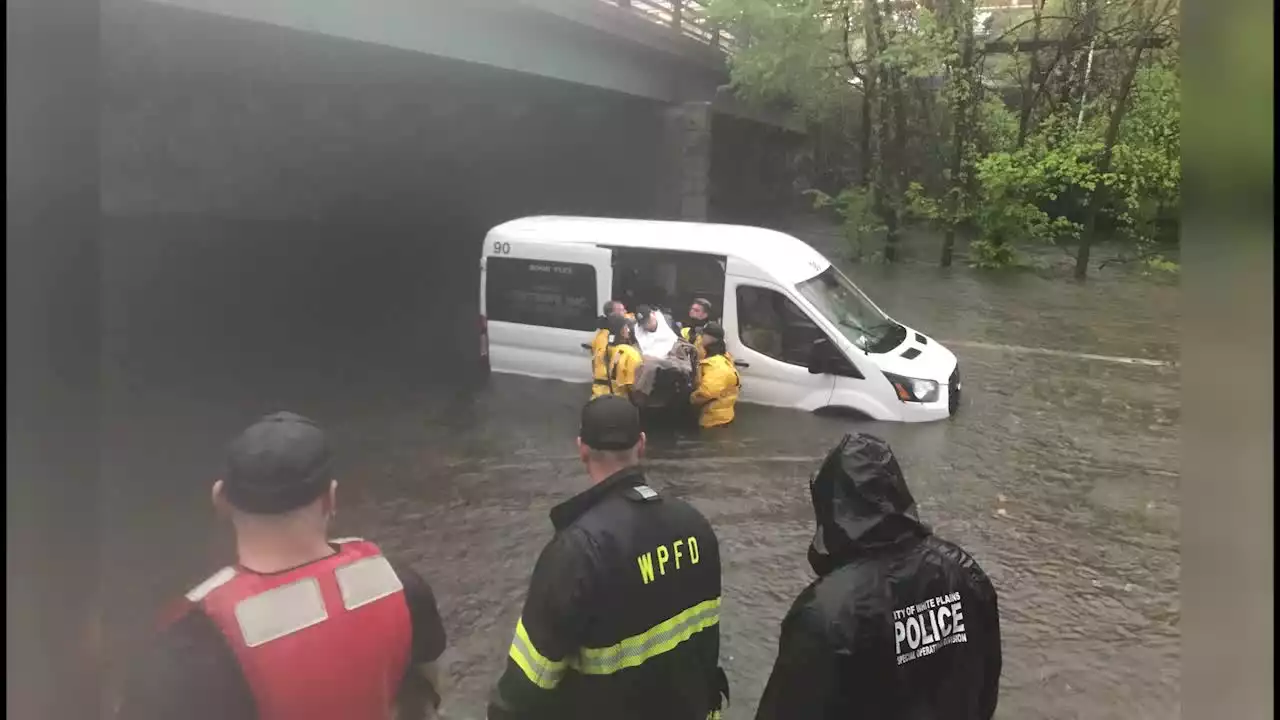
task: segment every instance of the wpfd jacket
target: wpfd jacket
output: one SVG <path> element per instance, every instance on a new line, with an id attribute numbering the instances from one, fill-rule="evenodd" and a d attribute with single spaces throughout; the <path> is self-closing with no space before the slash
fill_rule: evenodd
<path id="1" fill-rule="evenodd" d="M 736 403 L 740 389 L 740 377 L 730 358 L 723 354 L 708 357 L 700 362 L 699 384 L 690 398 L 694 405 L 701 406 L 699 421 L 700 426 L 706 428 L 726 425 L 734 420 Z"/>
<path id="2" fill-rule="evenodd" d="M 399 578 L 373 542 L 344 541 L 335 555 L 288 572 L 266 575 L 225 568 L 188 593 L 185 600 L 199 606 L 221 631 L 235 655 L 254 698 L 259 720 L 386 720 L 392 710 L 410 659 L 411 619 Z"/>
<path id="3" fill-rule="evenodd" d="M 717 540 L 708 522 L 691 505 L 651 490 L 639 468 L 620 472 L 555 508 L 550 515 L 557 532 L 537 561 L 503 674 L 487 710 L 490 720 L 532 719 L 705 720 L 718 710 L 729 689 L 718 664 L 721 575 Z"/>
<path id="4" fill-rule="evenodd" d="M 978 564 L 962 548 L 935 536 L 917 520 L 914 504 L 897 462 L 886 443 L 869 435 L 846 436 L 811 480 L 811 493 L 818 526 L 808 557 L 819 578 L 800 595 L 783 621 L 777 660 L 758 709 L 757 720 L 833 720 L 858 717 L 880 720 L 990 720 L 996 708 L 1002 661 L 997 599 L 993 586 Z"/>

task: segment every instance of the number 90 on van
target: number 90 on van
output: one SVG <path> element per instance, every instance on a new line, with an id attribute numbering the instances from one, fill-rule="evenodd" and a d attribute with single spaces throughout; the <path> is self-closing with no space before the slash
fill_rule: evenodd
<path id="1" fill-rule="evenodd" d="M 483 246 L 480 284 L 481 360 L 490 371 L 587 384 L 591 382 L 590 345 L 606 300 L 617 299 L 633 310 L 639 303 L 665 309 L 681 319 L 694 297 L 712 301 L 714 318 L 724 326 L 727 347 L 743 380 L 739 402 L 812 411 L 838 408 L 881 421 L 924 422 L 951 417 L 959 407 L 961 381 L 956 356 L 935 340 L 892 319 L 826 258 L 796 237 L 764 228 L 703 223 L 547 216 L 516 219 L 490 229 Z"/>

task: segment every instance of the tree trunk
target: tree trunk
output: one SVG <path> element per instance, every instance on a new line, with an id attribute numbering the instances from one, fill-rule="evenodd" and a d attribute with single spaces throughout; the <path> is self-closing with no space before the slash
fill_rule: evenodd
<path id="1" fill-rule="evenodd" d="M 881 61 L 878 66 L 882 96 L 879 111 L 880 138 L 882 150 L 880 160 L 880 191 L 878 201 L 886 229 L 884 258 L 887 263 L 896 261 L 899 235 L 899 200 L 901 196 L 898 188 L 903 158 L 902 144 L 905 139 L 905 119 L 901 86 L 897 71 Z M 871 18 L 878 56 L 882 56 L 888 47 L 883 18 L 874 1 L 866 3 L 872 12 Z M 885 13 L 892 13 L 892 0 L 884 0 Z M 895 126 L 901 129 L 895 133 Z"/>
<path id="2" fill-rule="evenodd" d="M 907 106 L 907 99 L 901 70 L 890 67 L 889 72 L 893 103 L 893 113 L 894 119 L 891 170 L 891 194 L 890 219 L 887 223 L 885 260 L 891 262 L 897 261 L 901 218 L 901 210 L 905 193 L 905 180 L 908 163 L 907 143 L 908 139 Z"/>
<path id="3" fill-rule="evenodd" d="M 873 114 L 876 90 L 875 76 L 874 72 L 868 72 L 864 81 L 863 93 L 860 106 L 859 145 L 859 185 L 865 189 L 869 189 L 875 175 L 873 171 L 874 162 L 872 141 L 874 120 Z"/>
<path id="4" fill-rule="evenodd" d="M 1139 43 L 1133 51 L 1132 60 L 1126 68 L 1108 124 L 1104 138 L 1104 150 L 1098 166 L 1099 175 L 1109 173 L 1114 149 L 1128 104 L 1128 100 L 1145 48 L 1144 43 Z M 1108 194 L 1106 185 L 1099 181 L 1090 196 L 1081 242 L 1078 250 L 1074 275 L 1078 281 L 1086 278 L 1092 243 L 1096 232 L 1098 216 Z"/>
<path id="5" fill-rule="evenodd" d="M 877 114 L 880 110 L 879 63 L 879 50 L 872 20 L 878 14 L 876 4 L 871 2 L 862 10 L 866 14 L 863 25 L 868 56 L 863 84 L 863 101 L 860 110 L 861 119 L 860 134 L 860 150 L 863 166 L 861 170 L 862 187 L 871 193 L 877 212 L 879 207 L 879 191 L 877 187 L 882 163 L 882 140 L 877 131 Z"/>
<path id="6" fill-rule="evenodd" d="M 965 175 L 965 147 L 969 140 L 969 125 L 975 95 L 973 65 L 974 46 L 972 0 L 952 0 L 954 26 L 962 38 L 961 61 L 956 70 L 959 85 L 953 110 L 953 143 L 950 172 L 948 202 L 949 216 L 947 220 L 940 260 L 941 267 L 952 266 L 957 228 L 960 221 L 959 212 L 968 193 Z"/>
<path id="7" fill-rule="evenodd" d="M 1030 129 L 1030 124 L 1036 101 L 1039 95 L 1040 71 L 1040 58 L 1038 49 L 1033 49 L 1030 54 L 1029 60 L 1028 83 L 1023 92 L 1016 147 L 1021 149 L 1024 145 Z M 1041 19 L 1044 2 L 1040 0 L 1033 7 L 1034 17 L 1032 43 L 1040 42 L 1042 25 Z"/>
<path id="8" fill-rule="evenodd" d="M 1084 0 L 1084 18 L 1082 24 L 1082 36 L 1081 41 L 1073 46 L 1067 69 L 1066 81 L 1061 88 L 1055 107 L 1055 111 L 1061 107 L 1071 108 L 1075 97 L 1079 96 L 1077 89 L 1084 93 L 1086 79 L 1082 78 L 1078 87 L 1076 79 L 1085 72 L 1087 61 L 1086 57 L 1082 54 L 1082 49 L 1087 54 L 1087 48 L 1096 41 L 1096 37 L 1098 25 L 1098 13 L 1097 0 Z"/>

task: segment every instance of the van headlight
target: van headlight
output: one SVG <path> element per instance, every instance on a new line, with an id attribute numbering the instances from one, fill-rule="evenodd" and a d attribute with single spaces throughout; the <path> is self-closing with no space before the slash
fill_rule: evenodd
<path id="1" fill-rule="evenodd" d="M 938 400 L 940 387 L 938 382 L 932 380 L 911 378 L 885 372 L 884 374 L 893 387 L 898 398 L 904 402 L 917 402 L 926 403 Z"/>

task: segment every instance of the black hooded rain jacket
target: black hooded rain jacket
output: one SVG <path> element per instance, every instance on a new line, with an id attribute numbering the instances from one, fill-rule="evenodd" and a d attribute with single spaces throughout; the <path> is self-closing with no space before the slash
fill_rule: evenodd
<path id="1" fill-rule="evenodd" d="M 757 713 L 756 720 L 990 720 L 996 707 L 1002 660 L 996 592 L 985 573 L 963 549 L 934 535 L 917 519 L 915 504 L 889 445 L 876 437 L 861 434 L 844 437 L 811 480 L 811 494 L 818 527 L 808 557 L 819 578 L 800 594 L 782 623 L 777 659 Z"/>

